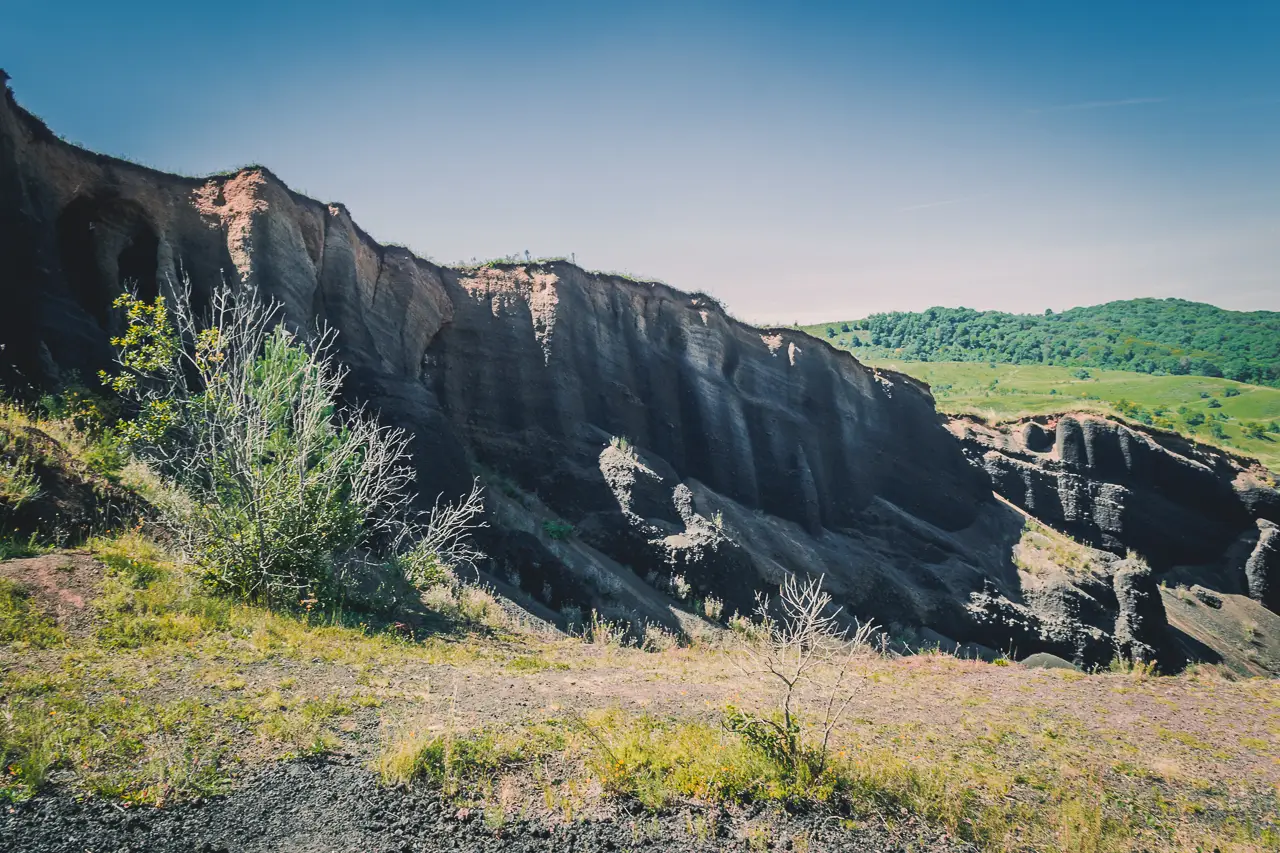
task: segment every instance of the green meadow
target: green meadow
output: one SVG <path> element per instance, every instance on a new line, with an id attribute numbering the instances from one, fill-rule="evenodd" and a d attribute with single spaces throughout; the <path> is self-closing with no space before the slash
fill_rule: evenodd
<path id="1" fill-rule="evenodd" d="M 1258 459 L 1273 470 L 1280 470 L 1280 389 L 1240 383 L 1226 379 L 1197 376 L 1160 376 L 1124 371 L 1072 367 L 956 362 L 916 362 L 866 357 L 864 363 L 901 372 L 929 383 L 940 411 L 950 414 L 974 414 L 990 420 L 1007 420 L 1023 416 L 1083 409 L 1113 414 L 1196 438 Z"/>

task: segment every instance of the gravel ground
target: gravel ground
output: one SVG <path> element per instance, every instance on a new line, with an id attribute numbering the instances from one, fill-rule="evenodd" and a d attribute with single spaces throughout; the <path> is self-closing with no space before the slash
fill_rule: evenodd
<path id="1" fill-rule="evenodd" d="M 435 793 L 388 788 L 365 768 L 339 759 L 275 764 L 227 796 L 162 808 L 124 808 L 101 799 L 79 801 L 67 795 L 44 795 L 24 803 L 0 809 L 0 850 L 28 853 L 119 853 L 297 851 L 396 853 L 407 851 L 689 851 L 774 849 L 874 853 L 972 850 L 927 829 L 907 827 L 846 829 L 827 815 L 724 814 L 713 831 L 706 832 L 704 816 L 685 812 L 658 816 L 617 814 L 613 817 L 562 824 L 517 820 L 491 827 L 479 813 L 445 805 Z"/>

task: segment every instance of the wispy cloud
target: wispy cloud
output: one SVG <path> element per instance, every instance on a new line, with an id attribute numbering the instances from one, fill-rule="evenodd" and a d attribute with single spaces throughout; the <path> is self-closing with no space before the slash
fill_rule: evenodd
<path id="1" fill-rule="evenodd" d="M 1111 100 L 1088 101 L 1026 110 L 1030 114 L 1036 114 L 1054 112 L 1081 111 L 1163 103 L 1171 100 L 1166 97 L 1142 97 Z"/>

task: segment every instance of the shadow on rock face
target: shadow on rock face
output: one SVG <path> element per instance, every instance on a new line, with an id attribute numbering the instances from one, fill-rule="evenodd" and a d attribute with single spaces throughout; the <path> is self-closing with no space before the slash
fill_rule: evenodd
<path id="1" fill-rule="evenodd" d="M 106 331 L 117 334 L 119 330 L 111 320 L 111 304 L 117 296 L 132 288 L 145 301 L 153 301 L 160 291 L 157 278 L 159 238 L 144 209 L 137 203 L 106 194 L 76 197 L 63 209 L 56 223 L 60 261 L 76 303 Z"/>

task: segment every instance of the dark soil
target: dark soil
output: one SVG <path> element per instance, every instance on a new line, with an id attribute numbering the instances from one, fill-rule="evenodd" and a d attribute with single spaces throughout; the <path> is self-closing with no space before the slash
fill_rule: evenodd
<path id="1" fill-rule="evenodd" d="M 387 788 L 369 770 L 340 758 L 275 764 L 228 796 L 159 808 L 125 808 L 113 802 L 51 794 L 0 809 L 0 849 L 25 853 L 124 853 L 278 851 L 341 851 L 383 853 L 406 851 L 693 851 L 765 849 L 881 853 L 896 851 L 964 851 L 973 849 L 920 827 L 847 829 L 831 815 L 790 815 L 764 812 L 711 815 L 680 812 L 655 817 L 641 812 L 564 824 L 516 819 L 497 825 L 478 812 L 443 803 L 436 791 Z"/>

